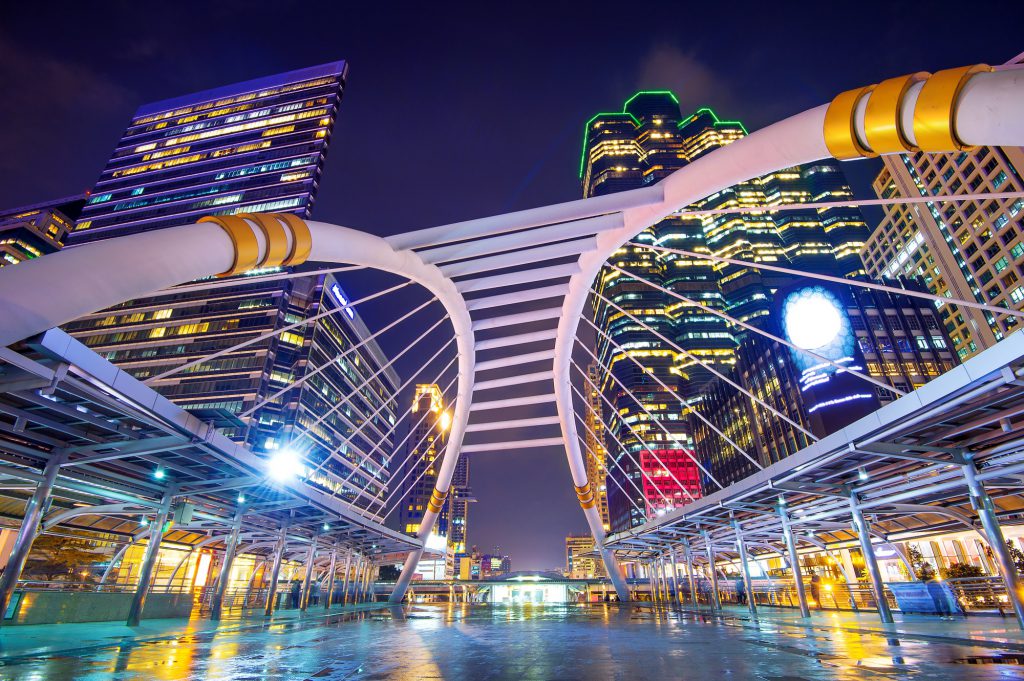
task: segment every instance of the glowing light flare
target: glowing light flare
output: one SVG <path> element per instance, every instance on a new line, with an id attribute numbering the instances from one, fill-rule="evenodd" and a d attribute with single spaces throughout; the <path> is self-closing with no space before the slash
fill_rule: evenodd
<path id="1" fill-rule="evenodd" d="M 799 296 L 786 306 L 785 326 L 787 335 L 793 344 L 802 349 L 813 350 L 830 344 L 843 329 L 842 313 L 828 295 L 815 291 Z"/>
<path id="2" fill-rule="evenodd" d="M 447 431 L 450 429 L 452 422 L 452 417 L 449 411 L 445 411 L 440 414 L 439 420 L 439 425 L 442 431 Z"/>
<path id="3" fill-rule="evenodd" d="M 281 482 L 287 481 L 300 476 L 304 473 L 305 468 L 302 463 L 301 458 L 297 452 L 289 448 L 286 448 L 275 451 L 267 461 L 267 472 L 269 477 L 274 480 Z"/>

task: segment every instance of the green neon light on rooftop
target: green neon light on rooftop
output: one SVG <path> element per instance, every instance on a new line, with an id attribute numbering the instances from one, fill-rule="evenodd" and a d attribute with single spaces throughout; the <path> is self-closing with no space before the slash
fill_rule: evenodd
<path id="1" fill-rule="evenodd" d="M 633 122 L 636 127 L 640 127 L 641 123 L 628 109 L 631 103 L 640 96 L 649 95 L 655 95 L 668 96 L 678 107 L 680 103 L 677 96 L 671 90 L 645 90 L 637 92 L 624 102 L 622 112 L 612 112 L 600 113 L 594 116 L 585 124 L 582 150 L 580 163 L 579 176 L 582 181 L 586 162 L 588 147 L 590 126 L 598 119 L 603 117 L 628 116 Z M 749 134 L 742 122 L 738 121 L 722 121 L 710 107 L 703 107 L 677 125 L 677 129 L 682 128 L 703 113 L 709 114 L 713 120 L 713 126 L 738 126 L 745 134 Z"/>

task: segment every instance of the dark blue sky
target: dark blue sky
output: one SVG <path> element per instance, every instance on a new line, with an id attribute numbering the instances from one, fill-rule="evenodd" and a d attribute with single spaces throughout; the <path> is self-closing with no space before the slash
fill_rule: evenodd
<path id="1" fill-rule="evenodd" d="M 855 3 L 604 3 L 596 1 L 578 4 L 472 3 L 464 7 L 419 3 L 201 2 L 8 3 L 0 12 L 0 207 L 20 205 L 89 189 L 135 108 L 142 103 L 341 58 L 350 61 L 350 76 L 315 213 L 316 218 L 384 234 L 577 198 L 581 193 L 577 173 L 583 123 L 596 112 L 617 108 L 638 88 L 674 88 L 687 109 L 707 105 L 753 129 L 829 100 L 841 90 L 916 70 L 934 70 L 979 62 L 1002 63 L 1023 50 L 1024 7 L 1019 3 L 865 2 Z M 585 529 L 562 453 L 488 454 L 473 459 L 473 487 L 479 499 L 470 521 L 470 539 L 485 551 L 498 544 L 512 555 L 515 568 L 547 568 L 564 563 L 564 535 Z M 846 165 L 859 194 L 868 189 L 874 166 L 864 162 Z"/>

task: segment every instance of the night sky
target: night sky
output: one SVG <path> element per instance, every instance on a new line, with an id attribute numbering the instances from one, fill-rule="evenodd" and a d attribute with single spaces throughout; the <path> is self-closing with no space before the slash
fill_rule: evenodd
<path id="1" fill-rule="evenodd" d="M 618 3 L 544 3 L 535 12 L 525 3 L 472 3 L 463 8 L 439 9 L 439 3 L 403 3 L 207 2 L 5 3 L 0 16 L 0 207 L 21 205 L 80 192 L 91 186 L 137 105 L 340 58 L 350 61 L 350 74 L 314 217 L 383 235 L 577 198 L 582 194 L 577 175 L 583 124 L 597 111 L 616 110 L 638 88 L 675 89 L 685 110 L 707 106 L 754 129 L 829 100 L 840 91 L 917 70 L 934 70 L 976 63 L 1000 64 L 1023 50 L 1024 5 L 1019 3 L 861 2 L 840 10 L 836 3 Z M 548 569 L 564 564 L 564 535 L 587 529 L 573 492 L 563 452 L 489 453 L 473 459 L 472 487 L 480 501 L 471 508 L 470 540 L 485 552 L 498 545 L 512 556 L 514 569 Z M 858 195 L 868 198 L 874 165 L 870 161 L 845 164 Z"/>

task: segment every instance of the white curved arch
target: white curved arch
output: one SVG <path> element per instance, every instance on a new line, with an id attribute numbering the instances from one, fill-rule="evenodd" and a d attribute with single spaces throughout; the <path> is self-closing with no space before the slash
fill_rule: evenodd
<path id="1" fill-rule="evenodd" d="M 645 229 L 702 198 L 747 180 L 786 168 L 832 157 L 824 136 L 825 117 L 830 105 L 822 105 L 766 127 L 702 157 L 673 173 L 651 188 L 615 194 L 619 196 L 661 188 L 661 200 L 622 210 L 623 226 L 599 233 L 596 248 L 580 254 L 578 271 L 570 277 L 555 340 L 554 393 L 570 468 L 577 485 L 586 483 L 586 468 L 579 444 L 570 387 L 570 367 L 574 340 L 592 285 L 607 260 L 623 245 Z M 964 88 L 957 103 L 953 126 L 962 142 L 972 145 L 1024 146 L 1024 67 L 975 75 Z M 605 559 L 609 574 L 617 574 L 612 557 L 603 548 L 604 532 L 598 516 L 587 512 L 588 522 Z M 921 87 L 910 89 L 903 105 L 903 117 L 912 123 L 915 103 Z M 854 123 L 859 136 L 864 136 L 864 107 L 860 107 Z"/>
<path id="2" fill-rule="evenodd" d="M 0 310 L 5 321 L 0 330 L 0 346 L 5 346 L 95 311 L 180 284 L 231 270 L 236 250 L 226 231 L 217 224 L 205 222 L 90 243 L 29 261 L 20 266 L 0 269 Z M 447 494 L 459 455 L 468 419 L 473 387 L 474 361 L 474 334 L 467 305 L 454 283 L 435 266 L 424 262 L 413 250 L 397 250 L 382 238 L 345 227 L 309 221 L 312 244 L 309 260 L 365 266 L 408 277 L 431 292 L 444 305 L 456 337 L 459 370 L 456 402 L 443 461 L 438 473 L 437 492 Z M 411 552 L 392 598 L 401 599 L 423 550 L 421 546 L 432 530 L 438 513 L 427 509 L 417 534 L 421 547 Z M 53 282 L 71 281 L 74 285 L 55 296 Z M 259 239 L 260 259 L 264 257 L 268 245 Z"/>

